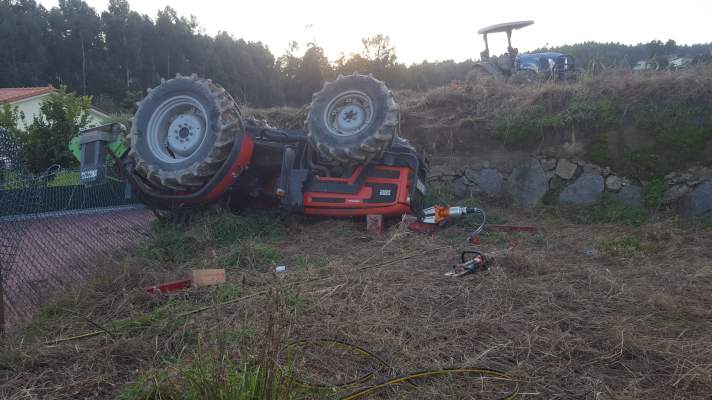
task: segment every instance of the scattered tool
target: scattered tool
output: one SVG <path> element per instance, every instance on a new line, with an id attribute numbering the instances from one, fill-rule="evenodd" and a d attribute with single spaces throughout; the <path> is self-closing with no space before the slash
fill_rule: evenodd
<path id="1" fill-rule="evenodd" d="M 453 270 L 445 274 L 445 276 L 456 277 L 460 277 L 477 272 L 481 270 L 488 270 L 491 260 L 481 253 L 477 251 L 463 251 L 461 254 L 461 263 L 459 264 L 453 265 Z"/>
<path id="2" fill-rule="evenodd" d="M 192 279 L 183 279 L 144 287 L 144 289 L 148 294 L 155 295 L 165 293 L 178 291 L 190 288 L 192 284 Z"/>
<path id="3" fill-rule="evenodd" d="M 486 215 L 483 210 L 475 207 L 467 207 L 455 206 L 451 207 L 439 205 L 436 205 L 423 210 L 423 217 L 421 220 L 422 224 L 441 225 L 447 223 L 454 218 L 470 214 L 480 214 L 482 218 L 480 225 L 469 233 L 466 239 L 469 242 L 473 242 L 477 238 L 484 228 L 486 224 Z"/>

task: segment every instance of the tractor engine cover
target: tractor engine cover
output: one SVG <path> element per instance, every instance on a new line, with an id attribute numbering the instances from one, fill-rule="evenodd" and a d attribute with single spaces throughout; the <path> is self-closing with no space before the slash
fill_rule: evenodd
<path id="1" fill-rule="evenodd" d="M 138 104 L 138 108 L 132 120 L 132 126 L 130 134 L 131 148 L 129 155 L 135 162 L 135 172 L 155 187 L 171 191 L 191 191 L 202 186 L 214 176 L 228 157 L 235 142 L 241 141 L 246 130 L 237 103 L 225 89 L 208 79 L 199 78 L 195 75 L 184 77 L 177 75 L 175 79 L 164 81 L 158 86 L 150 90 L 148 95 Z"/>

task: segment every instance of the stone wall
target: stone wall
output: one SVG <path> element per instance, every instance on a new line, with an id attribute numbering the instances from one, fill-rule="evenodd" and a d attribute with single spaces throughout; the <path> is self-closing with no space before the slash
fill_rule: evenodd
<path id="1" fill-rule="evenodd" d="M 509 170 L 504 170 L 493 167 L 486 161 L 476 166 L 472 166 L 459 170 L 449 170 L 443 167 L 434 167 L 430 174 L 434 179 L 450 183 L 456 196 L 463 197 L 481 195 L 493 197 L 509 197 L 518 203 L 527 206 L 533 206 L 543 202 L 586 206 L 596 203 L 606 191 L 624 204 L 633 207 L 644 207 L 643 193 L 646 182 L 636 182 L 619 175 L 607 167 L 602 167 L 586 162 L 562 158 L 533 158 Z M 687 215 L 702 215 L 712 212 L 712 168 L 696 167 L 682 172 L 669 174 L 665 178 L 663 192 L 662 204 Z"/>

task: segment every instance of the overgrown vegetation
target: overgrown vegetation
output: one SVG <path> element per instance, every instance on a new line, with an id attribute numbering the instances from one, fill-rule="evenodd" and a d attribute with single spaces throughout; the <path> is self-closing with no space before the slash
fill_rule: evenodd
<path id="1" fill-rule="evenodd" d="M 503 143 L 511 149 L 529 150 L 533 148 L 559 156 L 581 158 L 611 168 L 618 173 L 631 178 L 647 181 L 697 163 L 709 163 L 709 150 L 712 145 L 712 76 L 709 68 L 699 67 L 687 71 L 634 74 L 619 70 L 611 70 L 599 75 L 585 77 L 573 84 L 546 84 L 519 86 L 498 82 L 436 89 L 424 95 L 411 92 L 403 92 L 399 96 L 405 115 L 402 133 L 412 139 L 421 147 L 435 153 L 449 151 L 478 154 L 485 150 L 483 143 Z"/>
<path id="2" fill-rule="evenodd" d="M 143 257 L 161 262 L 178 264 L 193 260 L 195 253 L 206 248 L 227 246 L 231 249 L 219 258 L 219 263 L 226 268 L 236 265 L 251 267 L 262 266 L 264 262 L 276 259 L 277 251 L 269 244 L 284 238 L 284 226 L 269 216 L 260 214 L 248 216 L 239 215 L 225 212 L 215 214 L 207 215 L 201 220 L 187 227 L 166 222 L 158 222 L 154 224 L 152 234 L 153 240 L 139 250 L 139 254 Z"/>
<path id="3" fill-rule="evenodd" d="M 304 399 L 306 394 L 313 399 L 326 398 L 323 394 L 309 393 L 296 385 L 278 367 L 266 370 L 260 365 L 248 362 L 239 364 L 230 358 L 229 354 L 220 355 L 199 348 L 189 359 L 167 362 L 159 369 L 146 373 L 117 396 L 117 400 L 190 400 L 194 399 L 217 400 L 261 400 L 265 399 L 278 400 Z"/>
<path id="4" fill-rule="evenodd" d="M 615 196 L 607 192 L 595 204 L 585 207 L 561 206 L 554 208 L 562 210 L 564 215 L 571 220 L 577 223 L 582 224 L 607 223 L 640 226 L 644 224 L 650 220 L 650 212 L 645 209 L 627 206 L 619 202 Z"/>
<path id="5" fill-rule="evenodd" d="M 23 112 L 21 112 L 17 106 L 12 106 L 7 103 L 0 106 L 0 128 L 4 128 L 14 136 L 16 137 L 20 134 L 22 125 L 25 121 L 25 116 Z"/>
<path id="6" fill-rule="evenodd" d="M 90 118 L 88 111 L 91 106 L 91 98 L 87 96 L 79 96 L 75 93 L 68 92 L 65 86 L 52 93 L 41 103 L 40 111 L 27 126 L 26 131 L 21 131 L 13 126 L 20 121 L 20 113 L 6 105 L 4 111 L 0 113 L 3 125 L 10 125 L 14 127 L 10 130 L 21 146 L 21 157 L 31 171 L 41 172 L 52 166 L 57 165 L 65 167 L 76 165 L 77 161 L 71 152 L 68 145 L 70 140 L 82 129 L 88 125 Z"/>
<path id="7" fill-rule="evenodd" d="M 125 346 L 127 364 L 141 365 L 141 369 L 134 371 L 131 384 L 119 386 L 111 391 L 115 397 L 126 400 L 153 399 L 215 399 L 286 400 L 298 398 L 327 398 L 321 393 L 298 387 L 288 378 L 290 370 L 276 364 L 275 356 L 282 342 L 281 326 L 286 313 L 304 310 L 310 301 L 297 293 L 276 288 L 268 297 L 266 310 L 241 316 L 234 325 L 210 323 L 197 331 L 185 331 L 189 316 L 198 309 L 232 301 L 251 291 L 250 285 L 234 280 L 212 288 L 196 289 L 177 295 L 152 297 L 145 294 L 142 287 L 181 276 L 187 268 L 228 268 L 231 275 L 236 270 L 249 273 L 273 271 L 273 262 L 278 260 L 296 268 L 299 262 L 311 264 L 302 254 L 285 256 L 277 250 L 287 237 L 284 222 L 269 213 L 240 215 L 223 212 L 206 212 L 186 226 L 155 222 L 147 240 L 133 255 L 102 262 L 100 269 L 108 269 L 89 282 L 56 299 L 39 313 L 18 335 L 19 344 L 47 340 L 96 330 L 104 336 L 95 343 L 112 353 Z M 0 353 L 0 374 L 6 377 L 18 368 L 34 368 L 33 359 L 18 360 L 18 348 L 4 347 Z M 150 335 L 162 346 L 153 353 L 145 346 Z M 112 361 L 112 368 L 122 368 L 124 361 Z M 0 394 L 10 389 L 0 384 Z M 231 265 L 220 265 L 231 258 Z"/>
<path id="8" fill-rule="evenodd" d="M 540 99 L 536 99 L 534 103 L 525 108 L 517 109 L 516 113 L 496 122 L 495 131 L 495 137 L 509 144 L 533 138 L 540 138 L 549 133 L 568 129 L 584 127 L 588 130 L 595 132 L 604 131 L 614 126 L 620 119 L 622 113 L 618 105 L 612 99 L 603 99 L 592 102 L 568 98 L 564 98 L 564 104 L 539 104 Z"/>
<path id="9" fill-rule="evenodd" d="M 305 338 L 336 337 L 382 355 L 397 373 L 455 366 L 482 366 L 506 370 L 517 378 L 521 390 L 547 397 L 584 398 L 591 393 L 591 379 L 602 381 L 619 399 L 701 397 L 708 393 L 709 373 L 695 370 L 709 359 L 709 316 L 707 279 L 710 242 L 703 225 L 681 229 L 675 221 L 665 219 L 631 226 L 622 223 L 628 210 L 612 212 L 583 227 L 544 209 L 504 208 L 486 199 L 471 199 L 467 205 L 485 205 L 492 221 L 537 226 L 538 233 L 487 233 L 476 248 L 496 256 L 492 269 L 458 279 L 442 276 L 459 257 L 459 250 L 474 248 L 462 241 L 473 222 L 454 224 L 430 236 L 409 232 L 401 225 L 390 226 L 385 237 L 364 237 L 363 221 L 315 220 L 291 226 L 268 214 L 209 213 L 186 228 L 158 224 L 139 253 L 97 262 L 98 275 L 84 286 L 69 290 L 37 315 L 29 325 L 8 334 L 0 352 L 0 395 L 16 399 L 29 393 L 38 398 L 119 398 L 124 400 L 193 399 L 329 399 L 341 397 L 355 388 L 320 391 L 299 388 L 290 377 L 332 385 L 357 379 L 372 368 L 365 359 L 338 349 L 302 348 L 300 354 L 280 351 L 286 344 Z M 276 261 L 288 265 L 287 273 L 275 273 L 269 260 L 252 266 L 241 258 L 229 268 L 227 284 L 156 297 L 147 295 L 142 287 L 176 279 L 188 268 L 215 266 L 228 254 L 239 253 L 244 242 L 257 243 L 280 254 Z M 417 386 L 402 384 L 387 393 L 410 399 L 472 396 L 490 383 L 477 377 L 473 379 L 418 380 Z M 430 200 L 447 202 L 450 197 L 445 188 L 437 188 Z M 189 242 L 191 255 L 169 244 Z M 100 333 L 80 339 L 56 341 L 92 331 Z M 571 362 L 587 367 L 572 372 Z M 379 372 L 372 383 L 388 376 Z"/>
<path id="10" fill-rule="evenodd" d="M 620 237 L 603 239 L 599 240 L 596 245 L 600 251 L 607 255 L 618 256 L 630 256 L 642 250 L 642 246 L 640 240 L 630 235 L 626 235 Z"/>
<path id="11" fill-rule="evenodd" d="M 651 209 L 657 209 L 661 207 L 663 203 L 665 192 L 667 190 L 667 186 L 663 178 L 657 177 L 647 182 L 643 187 L 642 192 L 642 197 L 644 206 Z"/>

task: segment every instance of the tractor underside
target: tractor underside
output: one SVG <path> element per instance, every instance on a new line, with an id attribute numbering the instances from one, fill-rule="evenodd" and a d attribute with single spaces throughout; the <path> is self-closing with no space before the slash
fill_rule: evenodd
<path id="1" fill-rule="evenodd" d="M 420 214 L 423 208 L 427 167 L 424 157 L 405 140 L 397 136 L 398 108 L 390 91 L 380 82 L 371 77 L 354 74 L 325 85 L 324 89 L 314 95 L 303 131 L 272 128 L 265 121 L 243 120 L 237 105 L 226 91 L 211 81 L 195 77 L 177 77 L 153 89 L 139 105 L 128 138 L 131 145 L 124 151 L 116 144 L 122 140 L 121 127 L 113 124 L 84 131 L 80 137 L 83 182 L 87 184 L 95 183 L 103 174 L 98 172 L 107 154 L 115 159 L 114 165 L 127 177 L 141 201 L 161 214 L 181 218 L 197 208 L 218 204 L 233 209 L 248 207 L 266 208 L 279 207 L 291 212 L 323 216 L 347 216 Z"/>

